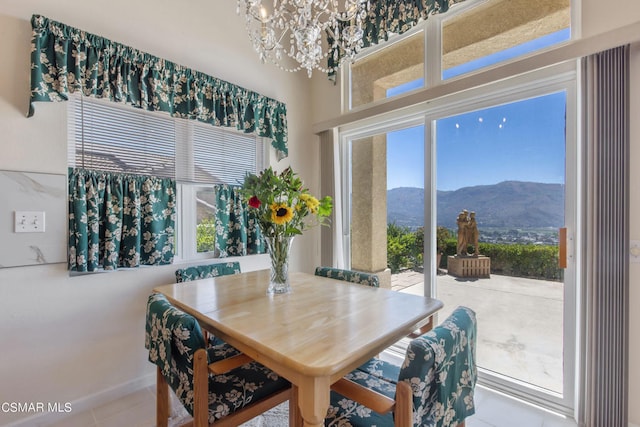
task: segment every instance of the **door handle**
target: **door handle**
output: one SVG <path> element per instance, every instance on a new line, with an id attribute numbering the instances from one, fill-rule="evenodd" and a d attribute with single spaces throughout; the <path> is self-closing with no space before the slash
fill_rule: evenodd
<path id="1" fill-rule="evenodd" d="M 567 227 L 563 227 L 559 229 L 559 250 L 558 263 L 558 267 L 563 269 L 567 268 Z"/>

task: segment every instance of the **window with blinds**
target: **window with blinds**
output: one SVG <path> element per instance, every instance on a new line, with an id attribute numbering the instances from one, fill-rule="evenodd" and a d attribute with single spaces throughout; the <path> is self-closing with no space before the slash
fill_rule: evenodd
<path id="1" fill-rule="evenodd" d="M 215 256 L 215 198 L 211 184 L 241 185 L 247 173 L 255 173 L 264 168 L 266 160 L 263 138 L 190 120 L 173 118 L 164 113 L 150 112 L 132 107 L 78 96 L 68 102 L 68 166 L 113 172 L 175 178 L 178 184 L 178 217 L 176 235 L 177 258 L 186 260 Z"/>
<path id="2" fill-rule="evenodd" d="M 151 112 L 123 105 L 76 96 L 69 104 L 68 134 L 69 144 L 68 160 L 71 167 L 80 167 L 99 170 L 175 178 L 179 183 L 224 184 L 240 185 L 247 172 L 255 173 L 263 167 L 263 139 L 252 135 L 224 129 L 191 120 L 173 118 L 163 113 Z"/>
<path id="3" fill-rule="evenodd" d="M 215 182 L 240 185 L 243 181 L 247 172 L 257 173 L 258 165 L 262 165 L 262 138 L 251 137 L 237 132 L 231 132 L 218 130 L 209 125 L 200 124 L 193 127 L 192 137 L 193 157 L 194 161 L 193 176 L 178 177 L 188 181 L 192 181 L 202 183 Z"/>

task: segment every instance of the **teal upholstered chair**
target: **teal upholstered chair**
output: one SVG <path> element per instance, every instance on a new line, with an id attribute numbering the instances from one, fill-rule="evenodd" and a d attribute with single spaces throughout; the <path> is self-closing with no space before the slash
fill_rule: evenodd
<path id="1" fill-rule="evenodd" d="M 157 426 L 167 426 L 169 413 L 168 385 L 172 389 L 185 408 L 193 417 L 195 427 L 204 427 L 224 418 L 226 425 L 238 425 L 291 398 L 291 386 L 289 382 L 226 344 L 205 348 L 205 342 L 199 325 L 195 318 L 172 306 L 162 294 L 152 294 L 148 300 L 147 308 L 145 346 L 149 351 L 149 361 L 157 365 Z"/>
<path id="2" fill-rule="evenodd" d="M 175 274 L 177 283 L 220 276 L 235 274 L 239 274 L 241 271 L 239 262 L 228 262 L 226 263 L 219 263 L 195 266 L 182 269 L 176 270 Z"/>
<path id="3" fill-rule="evenodd" d="M 353 270 L 347 270 L 330 267 L 325 267 L 321 266 L 316 268 L 315 275 L 361 284 L 369 286 L 377 287 L 381 286 L 377 275 Z"/>
<path id="4" fill-rule="evenodd" d="M 477 376 L 476 359 L 476 325 L 475 312 L 465 307 L 458 307 L 442 324 L 410 342 L 403 365 L 399 367 L 378 359 L 372 359 L 340 380 L 332 386 L 330 406 L 324 426 L 352 426 L 451 427 L 463 425 L 465 418 L 474 414 L 474 390 Z"/>
<path id="5" fill-rule="evenodd" d="M 176 270 L 175 274 L 177 283 L 185 282 L 202 279 L 241 273 L 240 264 L 237 262 L 228 262 L 226 263 L 218 263 L 194 266 Z M 224 341 L 216 337 L 209 337 L 208 331 L 203 331 L 206 341 L 211 342 L 212 345 L 218 345 L 224 343 Z"/>
<path id="6" fill-rule="evenodd" d="M 379 277 L 375 274 L 362 272 L 354 270 L 348 270 L 321 266 L 316 268 L 315 275 L 325 277 L 341 280 L 374 287 L 380 287 Z M 429 323 L 413 333 L 409 335 L 410 338 L 414 338 L 430 330 L 432 326 L 431 319 Z"/>

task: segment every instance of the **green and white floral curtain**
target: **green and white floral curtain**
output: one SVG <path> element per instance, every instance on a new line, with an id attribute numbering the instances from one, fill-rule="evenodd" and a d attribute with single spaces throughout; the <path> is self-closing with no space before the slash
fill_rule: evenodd
<path id="1" fill-rule="evenodd" d="M 446 13 L 450 6 L 465 0 L 400 0 L 396 1 L 380 0 L 369 0 L 369 11 L 364 25 L 363 48 L 370 47 L 388 39 L 391 34 L 402 34 L 409 30 L 422 21 L 426 20 L 430 15 Z M 342 57 L 342 52 L 336 47 L 328 57 L 328 70 L 334 70 L 329 73 L 330 80 L 335 80 L 335 71 Z M 329 45 L 333 44 L 333 39 L 328 37 Z"/>
<path id="2" fill-rule="evenodd" d="M 63 101 L 77 91 L 88 97 L 103 98 L 151 111 L 165 111 L 176 117 L 198 120 L 216 126 L 231 127 L 263 137 L 270 138 L 279 158 L 288 156 L 286 106 L 282 103 L 230 83 L 84 31 L 74 28 L 39 15 L 32 15 L 31 79 L 31 100 L 29 116 L 33 115 L 33 101 Z"/>
<path id="3" fill-rule="evenodd" d="M 240 194 L 239 188 L 226 185 L 215 185 L 214 190 L 216 205 L 215 230 L 216 230 L 215 247 L 220 257 L 241 256 L 252 254 L 264 253 L 266 249 L 255 215 L 249 211 L 246 203 Z"/>
<path id="4" fill-rule="evenodd" d="M 176 183 L 172 179 L 94 171 L 82 169 L 69 169 L 69 270 L 81 272 L 91 272 L 99 269 L 112 270 L 122 267 L 137 267 L 141 265 L 159 265 L 172 263 L 174 254 Z"/>

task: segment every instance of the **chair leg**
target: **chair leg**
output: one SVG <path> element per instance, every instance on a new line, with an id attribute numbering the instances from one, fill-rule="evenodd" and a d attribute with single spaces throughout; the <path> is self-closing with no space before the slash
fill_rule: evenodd
<path id="1" fill-rule="evenodd" d="M 429 319 L 428 323 L 423 326 L 417 330 L 409 334 L 408 337 L 413 339 L 423 335 L 433 329 L 434 318 L 432 315 Z"/>
<path id="2" fill-rule="evenodd" d="M 168 385 L 159 367 L 157 367 L 156 392 L 157 399 L 156 400 L 156 423 L 157 427 L 168 427 L 168 423 L 170 407 L 169 398 Z"/>
<path id="3" fill-rule="evenodd" d="M 194 404 L 193 411 L 194 427 L 209 427 L 208 418 L 208 363 L 207 352 L 203 348 L 196 351 L 194 356 L 193 367 L 194 389 Z"/>
<path id="4" fill-rule="evenodd" d="M 413 396 L 411 388 L 409 384 L 403 381 L 399 381 L 396 387 L 396 401 L 394 413 L 395 417 L 395 427 L 413 427 Z"/>

